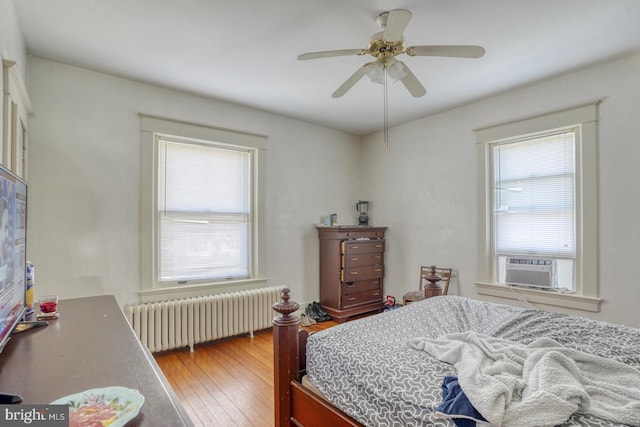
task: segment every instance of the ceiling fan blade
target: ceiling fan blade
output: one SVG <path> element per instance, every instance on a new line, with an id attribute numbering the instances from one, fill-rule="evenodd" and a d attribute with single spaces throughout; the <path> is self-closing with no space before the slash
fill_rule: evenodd
<path id="1" fill-rule="evenodd" d="M 449 57 L 472 58 L 481 58 L 485 53 L 485 49 L 479 46 L 445 45 L 434 45 L 432 46 L 414 46 L 406 48 L 406 53 L 411 56 L 436 56 Z"/>
<path id="2" fill-rule="evenodd" d="M 400 41 L 405 30 L 412 16 L 410 11 L 402 9 L 396 9 L 390 11 L 386 22 L 383 37 L 384 40 L 390 42 L 395 42 Z"/>
<path id="3" fill-rule="evenodd" d="M 400 80 L 410 93 L 415 97 L 421 97 L 426 94 L 426 90 L 422 84 L 418 80 L 416 77 L 404 63 L 402 63 L 404 71 L 407 74 Z"/>
<path id="4" fill-rule="evenodd" d="M 369 64 L 365 64 L 365 66 L 361 67 L 341 85 L 332 95 L 333 98 L 338 98 L 342 96 L 358 82 L 365 74 L 365 67 Z"/>
<path id="5" fill-rule="evenodd" d="M 298 56 L 297 59 L 300 60 L 304 60 L 322 58 L 340 56 L 358 55 L 362 55 L 366 53 L 366 50 L 362 49 L 347 49 L 345 50 L 340 50 L 326 51 L 305 53 Z"/>

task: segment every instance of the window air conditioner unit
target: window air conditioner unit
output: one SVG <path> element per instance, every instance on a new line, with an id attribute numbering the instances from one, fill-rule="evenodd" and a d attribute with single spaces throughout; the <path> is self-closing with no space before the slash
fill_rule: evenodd
<path id="1" fill-rule="evenodd" d="M 506 267 L 506 278 L 505 282 L 509 285 L 513 285 L 534 287 L 544 289 L 551 289 L 556 287 L 554 283 L 555 271 L 555 260 L 548 258 L 516 257 L 508 257 Z"/>

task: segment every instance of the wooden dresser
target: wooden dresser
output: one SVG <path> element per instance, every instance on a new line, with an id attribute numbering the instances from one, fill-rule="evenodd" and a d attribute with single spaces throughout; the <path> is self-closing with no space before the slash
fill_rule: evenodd
<path id="1" fill-rule="evenodd" d="M 318 226 L 320 249 L 320 302 L 324 309 L 336 322 L 341 323 L 345 321 L 350 317 L 383 309 L 383 296 L 384 259 L 385 241 L 384 236 L 386 227 L 361 226 L 337 226 L 329 227 Z"/>

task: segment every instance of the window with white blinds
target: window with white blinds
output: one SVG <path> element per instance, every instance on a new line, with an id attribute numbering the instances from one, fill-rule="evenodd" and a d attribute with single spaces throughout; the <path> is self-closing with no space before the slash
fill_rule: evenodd
<path id="1" fill-rule="evenodd" d="M 598 277 L 597 114 L 598 101 L 477 129 L 475 129 L 478 159 L 478 258 L 476 287 L 478 294 L 545 304 L 598 312 L 600 303 Z M 519 270 L 548 272 L 551 287 L 515 288 L 507 285 L 509 272 L 513 278 Z M 542 259 L 546 267 L 518 268 L 523 262 L 536 267 Z"/>
<path id="2" fill-rule="evenodd" d="M 141 287 L 140 294 L 142 302 L 194 297 L 267 285 L 265 258 L 265 230 L 263 213 L 265 209 L 265 163 L 267 144 L 267 136 L 150 116 L 141 114 L 141 191 L 140 196 L 141 218 Z"/>
<path id="3" fill-rule="evenodd" d="M 158 219 L 158 281 L 165 282 L 190 283 L 194 281 L 212 281 L 241 279 L 250 277 L 251 231 L 252 151 L 236 147 L 210 145 L 187 141 L 180 141 L 163 138 L 158 141 L 158 155 L 157 159 L 158 181 L 157 211 Z"/>
<path id="4" fill-rule="evenodd" d="M 526 254 L 553 257 L 576 258 L 576 198 L 575 131 L 565 130 L 553 134 L 536 136 L 522 140 L 504 141 L 493 145 L 493 164 L 494 234 L 496 255 L 507 254 Z"/>

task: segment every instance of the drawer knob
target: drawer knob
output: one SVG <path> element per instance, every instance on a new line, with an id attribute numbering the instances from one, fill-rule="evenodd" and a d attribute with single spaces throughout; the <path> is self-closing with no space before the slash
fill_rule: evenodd
<path id="1" fill-rule="evenodd" d="M 357 299 L 354 297 L 350 297 L 352 298 L 348 298 L 348 301 L 354 301 Z"/>
<path id="2" fill-rule="evenodd" d="M 356 275 L 359 273 L 356 271 L 348 273 L 351 275 Z"/>
<path id="3" fill-rule="evenodd" d="M 350 261 L 358 261 L 358 258 L 351 258 Z"/>

